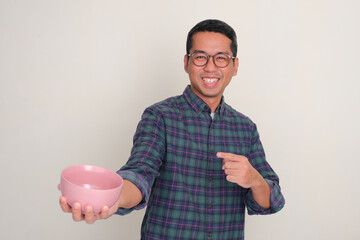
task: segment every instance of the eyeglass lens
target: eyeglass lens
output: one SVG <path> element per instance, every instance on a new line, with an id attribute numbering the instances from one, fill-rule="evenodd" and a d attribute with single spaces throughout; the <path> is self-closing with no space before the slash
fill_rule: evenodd
<path id="1" fill-rule="evenodd" d="M 230 60 L 230 58 L 228 55 L 219 53 L 213 56 L 210 56 L 205 53 L 204 53 L 198 52 L 200 53 L 195 53 L 192 55 L 193 63 L 198 66 L 203 66 L 207 64 L 209 60 L 210 57 L 212 57 L 214 62 L 217 67 L 225 67 L 229 64 Z"/>

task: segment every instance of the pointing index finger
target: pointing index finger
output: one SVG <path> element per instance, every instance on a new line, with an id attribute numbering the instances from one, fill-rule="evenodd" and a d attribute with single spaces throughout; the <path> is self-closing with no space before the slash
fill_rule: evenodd
<path id="1" fill-rule="evenodd" d="M 224 163 L 230 161 L 237 162 L 245 160 L 247 160 L 247 157 L 246 157 L 242 155 L 238 155 L 231 153 L 218 152 L 217 155 L 218 158 L 222 158 Z"/>
<path id="2" fill-rule="evenodd" d="M 223 158 L 225 161 L 225 159 L 230 160 L 236 160 L 238 157 L 239 156 L 231 153 L 219 152 L 217 154 L 218 159 L 219 158 Z"/>

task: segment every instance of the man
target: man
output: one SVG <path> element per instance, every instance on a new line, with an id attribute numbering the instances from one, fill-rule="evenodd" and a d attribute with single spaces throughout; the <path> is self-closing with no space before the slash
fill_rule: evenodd
<path id="1" fill-rule="evenodd" d="M 220 20 L 206 20 L 199 23 L 189 32 L 187 42 L 187 53 L 184 57 L 184 67 L 190 78 L 190 84 L 182 95 L 170 98 L 151 106 L 145 110 L 134 137 L 134 144 L 128 163 L 117 172 L 125 179 L 123 190 L 117 203 L 111 208 L 104 206 L 100 215 L 94 216 L 91 206 L 87 206 L 87 212 L 82 216 L 79 203 L 69 207 L 64 197 L 59 198 L 63 211 L 72 212 L 74 221 L 84 220 L 88 223 L 107 218 L 115 213 L 123 215 L 137 209 L 147 207 L 142 226 L 141 235 L 142 239 L 244 239 L 245 206 L 250 214 L 272 214 L 282 209 L 285 202 L 280 190 L 278 177 L 267 162 L 256 126 L 249 118 L 236 111 L 224 102 L 223 94 L 232 77 L 237 74 L 238 66 L 236 34 L 230 26 Z"/>

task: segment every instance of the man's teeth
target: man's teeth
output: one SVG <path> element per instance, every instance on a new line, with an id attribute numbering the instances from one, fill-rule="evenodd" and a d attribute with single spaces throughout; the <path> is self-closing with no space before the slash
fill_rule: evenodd
<path id="1" fill-rule="evenodd" d="M 204 81 L 208 83 L 212 83 L 217 81 L 219 79 L 217 78 L 203 78 Z"/>

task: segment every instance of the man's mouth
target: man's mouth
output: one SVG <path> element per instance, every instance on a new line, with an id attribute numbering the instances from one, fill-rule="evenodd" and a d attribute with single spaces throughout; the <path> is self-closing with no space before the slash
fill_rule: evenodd
<path id="1" fill-rule="evenodd" d="M 207 83 L 213 83 L 218 81 L 220 79 L 218 78 L 214 78 L 204 77 L 201 79 Z"/>

